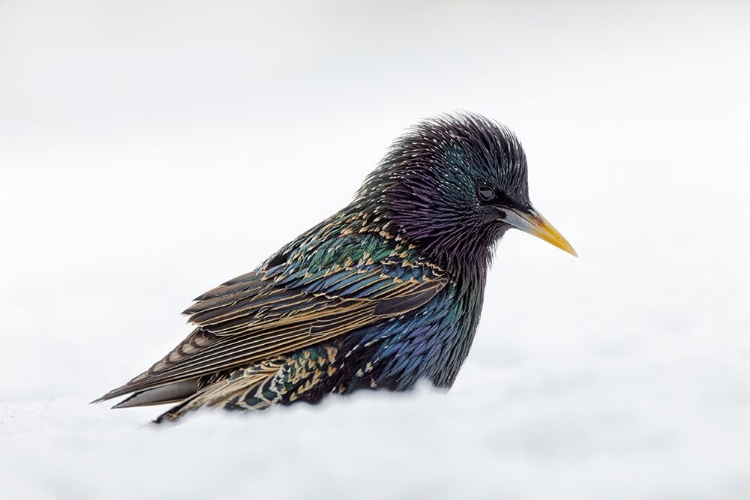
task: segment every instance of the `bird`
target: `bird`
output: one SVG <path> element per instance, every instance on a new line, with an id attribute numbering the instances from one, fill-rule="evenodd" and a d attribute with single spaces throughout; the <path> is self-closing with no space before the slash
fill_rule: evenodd
<path id="1" fill-rule="evenodd" d="M 486 281 L 497 243 L 511 227 L 533 235 L 577 257 L 572 245 L 530 204 L 526 156 L 519 140 L 509 128 L 480 114 L 462 111 L 438 115 L 418 122 L 395 140 L 347 206 L 286 244 L 250 272 L 229 280 L 197 297 L 184 313 L 195 329 L 170 352 L 144 372 L 93 402 L 130 395 L 113 408 L 173 404 L 153 422 L 173 422 L 202 407 L 249 411 L 302 402 L 316 404 L 331 394 L 347 395 L 359 390 L 408 391 L 423 379 L 440 388 L 451 388 L 468 355 L 480 320 Z"/>

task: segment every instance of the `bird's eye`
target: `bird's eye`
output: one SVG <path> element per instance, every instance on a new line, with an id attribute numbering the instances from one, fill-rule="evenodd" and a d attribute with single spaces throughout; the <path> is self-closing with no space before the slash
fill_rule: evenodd
<path id="1" fill-rule="evenodd" d="M 478 193 L 481 200 L 487 202 L 492 200 L 496 197 L 495 190 L 491 187 L 487 185 L 483 184 L 478 187 Z"/>

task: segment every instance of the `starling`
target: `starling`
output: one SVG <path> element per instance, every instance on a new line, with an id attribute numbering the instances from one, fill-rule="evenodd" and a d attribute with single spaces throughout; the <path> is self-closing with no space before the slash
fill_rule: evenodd
<path id="1" fill-rule="evenodd" d="M 184 312 L 196 328 L 159 362 L 124 385 L 105 394 L 97 402 L 132 393 L 114 408 L 177 403 L 155 421 L 171 421 L 203 406 L 237 410 L 253 410 L 299 402 L 317 403 L 328 394 L 348 394 L 359 389 L 410 390 L 421 378 L 443 388 L 451 387 L 470 349 L 480 317 L 487 272 L 492 259 L 494 245 L 510 227 L 530 233 L 576 256 L 572 246 L 531 205 L 528 194 L 526 157 L 519 141 L 508 128 L 475 113 L 456 113 L 421 121 L 396 141 L 347 206 L 287 244 L 253 271 L 228 281 L 196 298 L 195 303 Z"/>

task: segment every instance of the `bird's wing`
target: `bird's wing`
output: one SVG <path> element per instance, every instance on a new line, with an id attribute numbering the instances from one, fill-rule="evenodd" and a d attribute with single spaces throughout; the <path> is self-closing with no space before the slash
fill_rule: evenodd
<path id="1" fill-rule="evenodd" d="M 229 281 L 197 298 L 196 303 L 184 312 L 197 328 L 171 352 L 148 370 L 121 387 L 107 393 L 100 400 L 194 379 L 304 348 L 385 319 L 403 314 L 427 303 L 447 284 L 445 273 L 435 266 L 411 257 L 409 247 L 377 234 L 366 233 L 330 238 L 310 250 L 292 249 L 273 257 L 257 270 Z"/>

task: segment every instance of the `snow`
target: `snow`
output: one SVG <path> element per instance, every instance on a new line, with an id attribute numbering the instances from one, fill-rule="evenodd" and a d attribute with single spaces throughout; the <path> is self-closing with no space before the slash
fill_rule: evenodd
<path id="1" fill-rule="evenodd" d="M 311 498 L 750 499 L 750 268 L 747 255 L 750 110 L 748 7 L 737 2 L 613 5 L 594 3 L 445 3 L 373 4 L 282 2 L 273 7 L 227 1 L 176 6 L 162 1 L 101 5 L 85 0 L 62 7 L 56 3 L 10 1 L 0 5 L 0 335 L 0 497 L 5 498 L 196 498 L 305 495 Z M 366 393 L 248 415 L 203 411 L 179 425 L 157 430 L 148 423 L 161 408 L 118 410 L 87 403 L 150 365 L 190 331 L 179 314 L 201 292 L 250 269 L 288 240 L 345 204 L 395 136 L 419 118 L 463 108 L 499 119 L 516 131 L 529 155 L 531 200 L 579 251 L 579 260 L 521 232 L 508 234 L 497 249 L 477 340 L 455 386 L 446 394 L 425 386 L 410 394 Z"/>

